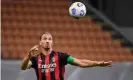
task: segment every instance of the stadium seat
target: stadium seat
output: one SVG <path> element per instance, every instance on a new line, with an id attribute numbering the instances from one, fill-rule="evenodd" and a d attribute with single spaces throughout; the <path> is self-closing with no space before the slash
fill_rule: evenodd
<path id="1" fill-rule="evenodd" d="M 112 40 L 111 35 L 109 32 L 104 32 L 101 28 L 101 26 L 93 22 L 92 21 L 90 17 L 86 18 L 78 19 L 78 20 L 71 17 L 68 13 L 68 0 L 59 0 L 58 2 L 54 0 L 33 0 L 13 0 L 9 2 L 11 3 L 7 2 L 6 1 L 2 2 L 2 26 L 1 31 L 2 29 L 2 56 L 6 59 L 13 59 L 11 58 L 18 59 L 22 59 L 27 54 L 29 49 L 36 44 L 37 44 L 39 39 L 40 35 L 46 31 L 51 33 L 53 36 L 54 44 L 54 48 L 56 51 L 60 51 L 67 52 L 73 56 L 79 58 L 84 58 L 92 60 L 102 60 L 123 61 L 129 61 L 133 60 L 133 56 L 131 52 L 128 48 L 122 47 L 119 41 Z M 12 43 L 12 47 L 10 46 Z M 17 5 L 16 3 L 18 1 Z"/>

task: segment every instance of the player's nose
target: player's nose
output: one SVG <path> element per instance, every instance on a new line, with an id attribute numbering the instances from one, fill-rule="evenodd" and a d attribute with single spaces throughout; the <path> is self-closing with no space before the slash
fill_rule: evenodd
<path id="1" fill-rule="evenodd" d="M 49 44 L 49 42 L 50 41 L 46 40 L 46 44 Z"/>
<path id="2" fill-rule="evenodd" d="M 49 44 L 49 42 L 46 42 L 46 44 Z"/>

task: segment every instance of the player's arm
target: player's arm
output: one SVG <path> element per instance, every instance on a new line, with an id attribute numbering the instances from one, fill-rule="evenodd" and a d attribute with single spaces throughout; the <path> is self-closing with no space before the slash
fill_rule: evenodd
<path id="1" fill-rule="evenodd" d="M 84 59 L 80 59 L 74 58 L 70 56 L 68 58 L 68 63 L 69 63 L 73 65 L 79 66 L 83 68 L 89 67 L 102 66 L 100 67 L 109 66 L 113 63 L 111 61 L 107 62 L 101 61 L 93 61 Z"/>
<path id="2" fill-rule="evenodd" d="M 25 70 L 31 67 L 32 63 L 30 60 L 31 56 L 29 55 L 27 55 L 22 61 L 21 66 L 21 70 Z"/>
<path id="3" fill-rule="evenodd" d="M 34 51 L 37 51 L 39 46 L 37 45 L 36 45 L 32 48 L 31 48 L 28 54 L 22 61 L 21 66 L 21 70 L 25 70 L 31 68 L 32 62 L 30 61 L 31 57 L 34 53 Z"/>

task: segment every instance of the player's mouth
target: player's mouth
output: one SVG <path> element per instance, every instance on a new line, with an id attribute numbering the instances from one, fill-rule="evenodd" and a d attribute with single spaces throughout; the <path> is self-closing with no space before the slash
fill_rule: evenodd
<path id="1" fill-rule="evenodd" d="M 50 46 L 50 44 L 45 44 L 45 45 L 48 49 Z"/>

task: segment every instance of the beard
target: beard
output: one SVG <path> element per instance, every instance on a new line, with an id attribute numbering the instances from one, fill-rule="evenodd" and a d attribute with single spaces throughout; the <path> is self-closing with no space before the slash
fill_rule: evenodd
<path id="1" fill-rule="evenodd" d="M 50 45 L 45 45 L 44 49 L 47 51 L 50 50 L 51 46 L 50 48 Z"/>
<path id="2" fill-rule="evenodd" d="M 51 48 L 46 47 L 48 48 L 43 48 L 47 51 Z"/>
<path id="3" fill-rule="evenodd" d="M 51 49 L 51 45 L 49 44 L 41 44 L 41 45 L 44 49 L 45 50 L 47 51 Z"/>

